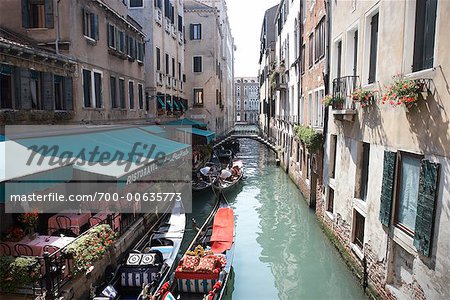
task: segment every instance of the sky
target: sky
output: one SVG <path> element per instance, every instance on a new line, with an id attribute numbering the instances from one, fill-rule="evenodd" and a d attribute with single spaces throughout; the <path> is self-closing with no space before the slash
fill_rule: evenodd
<path id="1" fill-rule="evenodd" d="M 257 77 L 259 65 L 258 65 L 260 45 L 260 36 L 263 19 L 266 10 L 280 2 L 279 0 L 226 0 L 228 8 L 228 15 L 232 30 L 232 34 L 234 38 L 237 49 L 235 53 L 235 77 L 244 77 L 248 76 Z"/>

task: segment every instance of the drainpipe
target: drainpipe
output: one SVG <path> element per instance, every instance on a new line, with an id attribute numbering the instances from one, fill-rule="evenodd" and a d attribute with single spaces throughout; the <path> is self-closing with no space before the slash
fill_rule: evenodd
<path id="1" fill-rule="evenodd" d="M 60 32 L 59 15 L 59 4 L 61 0 L 57 0 L 56 7 L 55 15 L 56 19 L 56 37 L 55 46 L 56 54 L 58 55 L 60 54 L 59 50 Z"/>

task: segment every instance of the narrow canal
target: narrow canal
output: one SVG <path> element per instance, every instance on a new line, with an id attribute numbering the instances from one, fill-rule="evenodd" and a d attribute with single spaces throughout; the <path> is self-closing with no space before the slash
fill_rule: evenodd
<path id="1" fill-rule="evenodd" d="M 361 299 L 366 298 L 356 278 L 350 272 L 334 247 L 322 232 L 313 210 L 308 208 L 301 193 L 283 170 L 275 165 L 275 155 L 265 147 L 252 139 L 241 140 L 241 151 L 238 156 L 244 160 L 246 179 L 237 190 L 226 196 L 235 211 L 237 223 L 236 236 L 236 248 L 234 260 L 234 286 L 228 290 L 229 299 Z M 212 194 L 206 194 L 198 196 L 194 194 L 193 203 L 193 214 L 187 218 L 194 217 L 200 224 L 211 211 L 213 205 Z M 193 236 L 193 230 L 188 226 L 185 242 L 185 248 Z"/>

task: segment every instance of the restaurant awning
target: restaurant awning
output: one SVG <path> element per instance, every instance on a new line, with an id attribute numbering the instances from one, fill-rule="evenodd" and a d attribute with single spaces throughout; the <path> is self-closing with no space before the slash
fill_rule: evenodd
<path id="1" fill-rule="evenodd" d="M 206 128 L 207 126 L 208 125 L 204 123 L 199 121 L 193 120 L 186 118 L 182 118 L 184 119 L 180 119 L 171 121 L 164 123 L 164 125 L 173 125 L 190 126 L 195 127 L 200 129 L 202 128 Z"/>
<path id="2" fill-rule="evenodd" d="M 136 178 L 135 173 L 157 162 L 157 155 L 161 152 L 165 154 L 164 160 L 167 161 L 175 160 L 190 154 L 190 145 L 180 143 L 157 136 L 139 128 L 128 128 L 124 129 L 101 131 L 79 134 L 60 136 L 53 136 L 41 138 L 31 138 L 18 141 L 25 146 L 50 147 L 53 145 L 58 145 L 60 151 L 55 155 L 65 159 L 72 152 L 72 157 L 76 162 L 73 167 L 78 170 L 106 176 L 116 180 L 119 187 L 123 187 L 129 183 L 129 176 Z M 152 171 L 139 172 L 138 179 L 149 176 L 155 169 L 150 170 Z M 118 163 L 119 159 L 130 162 L 128 164 L 122 164 Z M 87 154 L 93 151 L 99 154 L 92 157 Z M 82 152 L 86 154 L 83 160 L 79 155 Z M 109 152 L 109 156 L 102 155 Z M 148 150 L 153 147 L 153 151 Z"/>
<path id="3" fill-rule="evenodd" d="M 187 110 L 183 102 L 184 99 L 180 99 L 182 100 L 179 102 L 181 106 L 183 111 L 186 111 Z"/>
<path id="4" fill-rule="evenodd" d="M 155 125 L 152 125 L 148 126 L 144 126 L 139 128 L 146 131 L 148 131 L 147 132 L 161 136 L 165 135 L 166 131 L 165 129 L 159 126 Z"/>
<path id="5" fill-rule="evenodd" d="M 165 107 L 164 96 L 158 95 L 157 96 L 158 102 L 158 106 L 163 109 L 165 109 Z"/>
<path id="6" fill-rule="evenodd" d="M 73 174 L 73 170 L 72 165 L 51 164 L 52 155 L 44 157 L 35 153 L 34 159 L 30 159 L 34 153 L 22 145 L 13 141 L 8 141 L 0 142 L 0 157 L 5 158 L 0 161 L 0 202 L 4 203 L 7 198 L 11 195 L 22 195 L 45 190 L 53 186 L 70 181 Z"/>
<path id="7" fill-rule="evenodd" d="M 176 110 L 178 111 L 182 110 L 180 108 L 180 106 L 178 102 L 178 100 L 174 99 L 173 102 Z"/>
<path id="8" fill-rule="evenodd" d="M 203 130 L 197 128 L 191 127 L 193 128 L 177 128 L 177 130 L 182 131 L 187 133 L 204 137 L 207 139 L 208 144 L 213 141 L 215 137 L 215 133 L 211 131 Z"/>

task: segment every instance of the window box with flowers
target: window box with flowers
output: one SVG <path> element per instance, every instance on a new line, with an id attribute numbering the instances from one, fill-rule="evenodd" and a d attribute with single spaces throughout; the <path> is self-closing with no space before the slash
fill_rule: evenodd
<path id="1" fill-rule="evenodd" d="M 313 128 L 305 126 L 296 126 L 294 129 L 295 133 L 298 138 L 305 146 L 311 153 L 318 152 L 316 151 L 320 150 L 323 145 L 323 134 L 314 130 Z"/>
<path id="2" fill-rule="evenodd" d="M 373 91 L 367 90 L 360 88 L 358 88 L 353 91 L 352 95 L 352 99 L 354 103 L 359 103 L 363 109 L 364 108 L 367 107 L 371 105 L 375 102 L 375 95 Z"/>
<path id="3" fill-rule="evenodd" d="M 338 96 L 333 97 L 332 95 L 327 95 L 323 98 L 322 102 L 326 107 L 331 106 L 334 108 L 332 109 L 342 109 L 343 105 L 343 104 L 345 101 L 346 100 L 342 97 Z"/>
<path id="4" fill-rule="evenodd" d="M 409 109 L 417 105 L 419 101 L 426 98 L 427 90 L 423 82 L 414 80 L 406 79 L 400 76 L 395 76 L 394 80 L 391 84 L 387 86 L 387 90 L 382 97 L 382 105 L 387 103 L 394 107 L 400 106 L 404 106 Z"/>
<path id="5" fill-rule="evenodd" d="M 102 258 L 103 256 L 113 244 L 116 238 L 116 235 L 109 225 L 103 224 L 94 227 L 67 247 L 64 251 L 64 253 L 68 258 L 72 258 L 74 263 L 72 271 L 72 275 L 75 276 L 88 273 L 92 270 L 94 263 Z"/>

